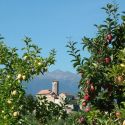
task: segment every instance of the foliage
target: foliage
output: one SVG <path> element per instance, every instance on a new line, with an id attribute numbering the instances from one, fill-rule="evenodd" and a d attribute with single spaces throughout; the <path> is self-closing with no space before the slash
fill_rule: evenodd
<path id="1" fill-rule="evenodd" d="M 45 96 L 42 97 L 38 96 L 37 99 L 35 109 L 35 113 L 36 117 L 40 123 L 45 124 L 49 124 L 50 121 L 51 124 L 54 123 L 60 119 L 65 119 L 67 116 L 67 114 L 65 110 L 65 105 L 61 104 L 61 105 L 56 104 L 50 101 L 49 103 Z"/>
<path id="2" fill-rule="evenodd" d="M 47 71 L 49 66 L 55 63 L 55 50 L 52 50 L 47 58 L 44 58 L 40 56 L 41 49 L 37 46 L 33 44 L 31 38 L 25 37 L 24 42 L 26 47 L 22 48 L 22 56 L 20 57 L 18 53 L 16 48 L 10 48 L 5 45 L 2 38 L 0 40 L 0 112 L 1 110 L 0 117 L 0 124 L 3 125 L 15 125 L 22 124 L 21 121 L 24 116 L 27 115 L 27 111 L 31 112 L 29 111 L 32 109 L 25 110 L 23 109 L 26 109 L 26 105 L 24 105 L 25 92 L 23 86 L 22 87 L 22 82 L 26 81 L 27 82 L 33 78 L 34 76 Z"/>
<path id="3" fill-rule="evenodd" d="M 125 69 L 124 71 L 125 65 L 125 29 L 125 17 L 123 12 L 123 14 L 121 24 L 118 23 L 119 15 L 117 12 L 118 8 L 118 6 L 117 5 L 107 4 L 107 6 L 102 8 L 106 11 L 107 15 L 106 19 L 102 25 L 94 25 L 96 26 L 98 31 L 95 37 L 94 38 L 90 38 L 84 37 L 82 40 L 83 50 L 87 49 L 91 56 L 87 58 L 82 56 L 79 49 L 76 48 L 76 42 L 70 41 L 67 46 L 69 50 L 69 55 L 73 56 L 73 60 L 72 60 L 74 68 L 76 68 L 77 72 L 81 74 L 81 78 L 79 86 L 80 92 L 79 91 L 80 104 L 82 107 L 83 112 L 87 112 L 86 117 L 88 124 L 95 125 L 104 125 L 109 124 L 116 125 L 120 124 L 122 118 L 124 118 L 121 114 L 125 113 L 122 109 L 124 109 L 125 95 Z M 90 113 L 96 113 L 94 116 Z M 92 123 L 93 120 L 97 121 L 96 122 Z"/>
<path id="4" fill-rule="evenodd" d="M 21 123 L 21 124 L 28 125 L 41 125 L 37 119 L 36 118 L 34 114 L 29 114 L 31 113 L 28 114 L 23 117 L 22 116 Z"/>
<path id="5" fill-rule="evenodd" d="M 108 124 L 115 125 L 121 125 L 122 119 L 121 121 L 118 117 L 117 120 L 114 116 L 114 114 L 113 114 L 109 116 L 110 115 L 106 112 L 107 113 L 103 114 L 98 110 L 93 110 L 86 114 L 87 113 L 80 111 L 82 112 L 76 112 L 69 114 L 69 115 L 65 121 L 63 120 L 57 122 L 59 123 L 55 125 L 110 125 Z"/>
<path id="6" fill-rule="evenodd" d="M 26 113 L 23 118 L 21 120 L 21 124 L 32 125 L 49 125 L 49 124 L 51 125 L 55 123 L 60 119 L 64 120 L 67 116 L 67 114 L 64 108 L 65 108 L 65 105 L 59 105 L 52 102 L 49 102 L 45 96 L 40 96 L 36 95 L 36 97 L 34 97 L 31 95 L 27 95 L 26 97 L 25 95 L 24 102 L 24 112 L 27 111 L 27 115 Z"/>

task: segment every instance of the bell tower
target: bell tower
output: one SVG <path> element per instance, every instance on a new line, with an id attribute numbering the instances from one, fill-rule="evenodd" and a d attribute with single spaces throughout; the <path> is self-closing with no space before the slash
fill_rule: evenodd
<path id="1" fill-rule="evenodd" d="M 57 96 L 59 93 L 59 81 L 54 80 L 52 83 L 52 92 L 54 92 Z"/>

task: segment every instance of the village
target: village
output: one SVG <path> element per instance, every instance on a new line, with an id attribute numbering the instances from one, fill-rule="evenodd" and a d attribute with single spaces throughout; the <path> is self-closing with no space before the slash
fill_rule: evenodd
<path id="1" fill-rule="evenodd" d="M 51 90 L 47 89 L 41 90 L 36 94 L 36 98 L 39 99 L 39 97 L 41 97 L 45 96 L 48 101 L 50 102 L 50 101 L 56 104 L 60 105 L 64 104 L 63 105 L 65 104 L 65 109 L 67 113 L 72 113 L 74 111 L 78 111 L 80 109 L 78 104 L 77 103 L 77 97 L 69 93 L 63 92 L 59 93 L 59 81 L 55 80 L 52 82 L 52 88 Z"/>

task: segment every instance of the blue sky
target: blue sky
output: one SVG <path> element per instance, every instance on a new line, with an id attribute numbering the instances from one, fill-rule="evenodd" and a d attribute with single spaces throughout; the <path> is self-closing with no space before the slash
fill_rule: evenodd
<path id="1" fill-rule="evenodd" d="M 68 41 L 67 37 L 71 37 L 71 40 L 76 41 L 80 44 L 78 46 L 80 49 L 80 45 L 82 37 L 85 36 L 91 37 L 95 35 L 96 34 L 96 30 L 94 26 L 92 25 L 102 23 L 105 17 L 105 15 L 104 11 L 99 8 L 103 7 L 107 2 L 112 2 L 112 0 L 19 0 L 0 0 L 0 32 L 3 37 L 5 37 L 5 42 L 8 46 L 12 47 L 16 47 L 19 49 L 24 46 L 22 40 L 24 36 L 28 36 L 32 38 L 33 42 L 43 49 L 41 55 L 46 56 L 47 56 L 49 51 L 54 48 L 56 49 L 57 53 L 56 60 L 57 60 L 54 66 L 51 66 L 50 71 L 52 71 L 56 69 L 60 69 L 64 71 L 70 71 L 75 72 L 75 71 L 72 66 L 72 63 L 70 62 L 71 58 L 66 51 L 67 51 L 66 45 Z M 119 5 L 119 12 L 125 11 L 125 1 L 123 0 L 116 0 L 116 1 Z M 86 51 L 82 53 L 84 56 L 88 56 L 88 52 Z"/>

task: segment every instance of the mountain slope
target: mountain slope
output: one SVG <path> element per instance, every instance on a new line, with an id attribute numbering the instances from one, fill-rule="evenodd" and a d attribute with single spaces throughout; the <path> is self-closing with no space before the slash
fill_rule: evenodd
<path id="1" fill-rule="evenodd" d="M 35 95 L 38 92 L 43 89 L 49 89 L 51 90 L 52 85 L 52 81 L 54 80 L 58 80 L 59 82 L 59 93 L 64 92 L 70 93 L 76 95 L 78 91 L 78 85 L 80 78 L 80 76 L 76 74 L 66 71 L 68 72 L 66 72 L 59 70 L 54 70 L 56 71 L 49 72 L 44 75 L 45 76 L 40 75 L 34 78 L 30 83 L 26 84 L 27 88 L 26 90 L 27 94 L 31 94 Z"/>

